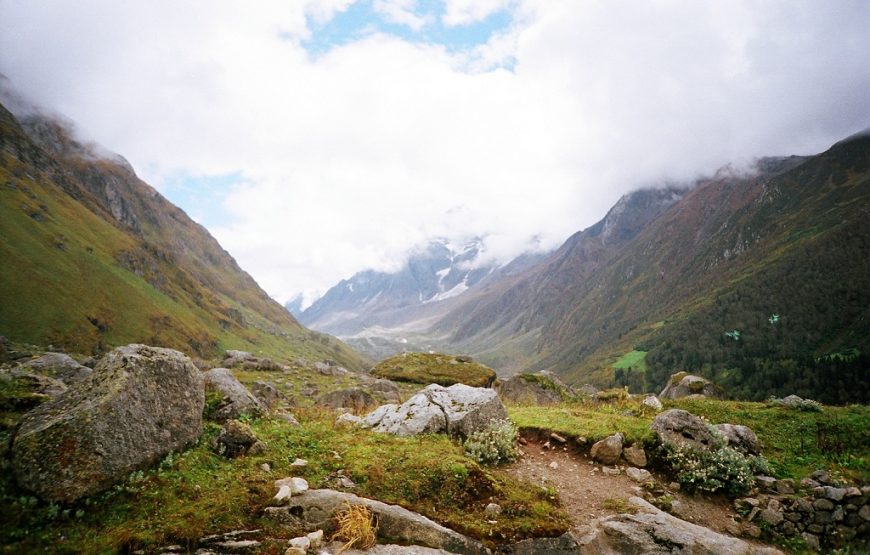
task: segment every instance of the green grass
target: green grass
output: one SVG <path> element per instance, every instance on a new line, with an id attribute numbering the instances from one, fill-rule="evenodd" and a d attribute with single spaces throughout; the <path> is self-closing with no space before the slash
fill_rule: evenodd
<path id="1" fill-rule="evenodd" d="M 492 369 L 474 361 L 461 362 L 453 355 L 421 353 L 401 353 L 378 363 L 371 371 L 373 375 L 396 381 L 411 382 L 421 384 L 429 384 L 434 383 L 445 386 L 461 383 L 476 387 L 487 387 L 495 380 L 496 374 Z"/>
<path id="2" fill-rule="evenodd" d="M 825 469 L 847 481 L 870 482 L 870 407 L 861 405 L 841 407 L 825 406 L 821 412 L 801 412 L 783 407 L 747 402 L 681 399 L 665 402 L 665 408 L 682 408 L 715 424 L 725 422 L 745 425 L 753 429 L 763 444 L 763 453 L 776 477 L 800 479 L 819 469 Z M 627 441 L 653 441 L 653 433 L 648 429 L 655 414 L 642 408 L 639 398 L 599 404 L 590 402 L 543 409 L 539 407 L 508 407 L 509 415 L 520 428 L 547 430 L 595 441 L 618 432 L 624 432 Z"/>
<path id="3" fill-rule="evenodd" d="M 101 553 L 146 549 L 171 544 L 189 546 L 205 535 L 239 529 L 259 528 L 276 542 L 266 546 L 265 553 L 281 553 L 291 531 L 260 517 L 275 492 L 273 480 L 294 474 L 308 480 L 312 488 L 333 487 L 339 471 L 357 484 L 356 494 L 407 507 L 458 531 L 487 542 L 513 541 L 529 537 L 562 535 L 569 522 L 552 491 L 515 479 L 502 469 L 481 466 L 464 454 L 462 446 L 442 434 L 404 438 L 334 425 L 335 413 L 313 407 L 293 409 L 302 426 L 292 427 L 282 421 L 263 418 L 250 422 L 256 434 L 268 447 L 263 455 L 227 460 L 213 453 L 209 446 L 220 427 L 208 422 L 198 443 L 187 451 L 169 456 L 155 468 L 133 474 L 126 482 L 103 494 L 66 506 L 43 503 L 16 486 L 10 471 L 0 472 L 0 552 L 14 553 L 44 551 Z M 4 411 L 0 439 L 5 442 L 24 410 L 35 403 L 24 384 L 0 380 L 0 410 Z M 292 395 L 301 383 L 327 385 L 333 378 L 314 373 L 236 372 L 244 382 L 271 377 L 281 390 Z M 483 508 L 492 501 L 504 508 L 496 524 L 487 523 Z M 308 460 L 308 466 L 301 469 L 289 467 L 297 457 Z M 261 470 L 262 463 L 270 463 L 272 472 Z"/>
<path id="4" fill-rule="evenodd" d="M 646 371 L 646 364 L 645 359 L 647 352 L 643 351 L 633 350 L 619 358 L 612 366 L 613 369 L 621 368 L 622 369 L 627 369 L 631 368 L 635 371 L 644 372 Z"/>

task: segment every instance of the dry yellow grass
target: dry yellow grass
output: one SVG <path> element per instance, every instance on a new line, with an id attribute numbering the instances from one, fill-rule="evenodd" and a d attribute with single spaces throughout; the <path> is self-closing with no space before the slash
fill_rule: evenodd
<path id="1" fill-rule="evenodd" d="M 366 506 L 347 503 L 346 509 L 339 512 L 336 516 L 338 528 L 333 538 L 345 542 L 337 552 L 340 553 L 353 547 L 364 550 L 373 547 L 376 543 L 377 520 Z"/>

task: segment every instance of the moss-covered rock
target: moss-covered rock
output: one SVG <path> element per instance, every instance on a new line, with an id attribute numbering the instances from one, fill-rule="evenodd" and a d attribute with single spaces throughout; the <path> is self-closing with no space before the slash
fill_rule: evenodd
<path id="1" fill-rule="evenodd" d="M 424 384 L 435 384 L 448 386 L 460 383 L 474 387 L 490 387 L 495 380 L 496 374 L 491 368 L 476 362 L 470 357 L 431 353 L 402 353 L 386 359 L 375 366 L 372 370 L 373 375 L 391 380 Z"/>
<path id="2" fill-rule="evenodd" d="M 56 399 L 39 406 L 23 417 L 12 447 L 13 469 L 18 483 L 47 500 L 68 502 L 97 493 L 126 477 L 131 472 L 148 466 L 172 451 L 180 450 L 197 439 L 201 431 L 204 396 L 203 378 L 189 358 L 177 351 L 140 345 L 130 345 L 113 350 L 98 364 L 93 373 Z"/>

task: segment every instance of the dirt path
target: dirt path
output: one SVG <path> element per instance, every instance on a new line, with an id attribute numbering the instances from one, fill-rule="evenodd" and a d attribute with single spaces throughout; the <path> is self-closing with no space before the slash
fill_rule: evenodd
<path id="1" fill-rule="evenodd" d="M 564 447 L 555 441 L 549 442 L 533 437 L 525 437 L 526 445 L 521 445 L 522 457 L 508 468 L 508 472 L 519 478 L 556 490 L 563 505 L 573 521 L 574 528 L 579 528 L 600 517 L 616 514 L 629 497 L 649 495 L 641 486 L 633 481 L 623 472 L 614 476 L 604 474 L 602 465 L 593 462 L 586 451 L 576 451 L 569 447 Z M 738 527 L 732 517 L 735 513 L 727 498 L 720 496 L 688 495 L 668 487 L 669 478 L 653 472 L 653 477 L 676 502 L 672 514 L 690 522 L 696 523 L 722 533 L 733 534 Z"/>

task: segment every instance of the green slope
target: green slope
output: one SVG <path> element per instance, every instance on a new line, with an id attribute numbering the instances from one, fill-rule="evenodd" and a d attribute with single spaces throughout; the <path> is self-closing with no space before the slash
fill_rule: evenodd
<path id="1" fill-rule="evenodd" d="M 140 342 L 176 348 L 209 359 L 230 347 L 282 358 L 333 359 L 350 368 L 361 369 L 364 360 L 337 339 L 302 328 L 278 303 L 270 299 L 203 228 L 141 181 L 123 161 L 95 158 L 58 123 L 36 118 L 25 122 L 24 128 L 9 112 L 0 106 L 0 333 L 16 342 L 58 346 L 73 352 L 96 354 L 121 343 Z"/>

